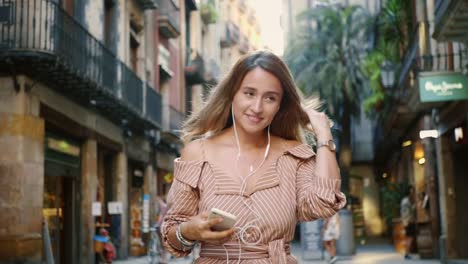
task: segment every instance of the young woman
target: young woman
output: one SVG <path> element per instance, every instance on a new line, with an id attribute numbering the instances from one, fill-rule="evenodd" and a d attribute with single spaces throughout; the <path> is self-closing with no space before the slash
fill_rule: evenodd
<path id="1" fill-rule="evenodd" d="M 337 214 L 336 214 L 331 217 L 324 220 L 323 229 L 323 244 L 325 249 L 328 253 L 330 257 L 329 262 L 330 264 L 335 263 L 338 259 L 336 255 L 336 241 L 338 240 L 340 233 L 339 215 Z"/>
<path id="2" fill-rule="evenodd" d="M 345 196 L 340 192 L 340 177 L 335 155 L 329 120 L 325 114 L 316 111 L 317 101 L 304 101 L 295 86 L 287 67 L 277 56 L 269 52 L 261 51 L 241 58 L 227 75 L 212 92 L 205 105 L 185 122 L 182 139 L 186 143 L 180 158 L 175 160 L 174 181 L 167 198 L 172 205 L 163 222 L 162 229 L 165 246 L 171 254 L 180 257 L 188 255 L 196 242 L 201 244 L 200 256 L 195 263 L 269 263 L 298 263 L 290 254 L 289 242 L 293 239 L 296 221 L 309 221 L 334 215 L 346 202 Z M 217 232 L 213 227 L 221 222 L 221 218 L 208 219 L 208 213 L 213 207 L 237 216 L 234 228 Z M 316 153 L 305 142 L 305 136 L 313 133 L 317 142 Z"/>

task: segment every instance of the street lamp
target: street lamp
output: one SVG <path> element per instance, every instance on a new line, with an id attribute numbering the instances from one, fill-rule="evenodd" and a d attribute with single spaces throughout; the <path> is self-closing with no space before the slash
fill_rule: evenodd
<path id="1" fill-rule="evenodd" d="M 394 64 L 387 60 L 386 60 L 382 63 L 381 68 L 381 77 L 382 83 L 385 88 L 386 89 L 390 89 L 394 86 L 395 82 L 395 69 Z"/>

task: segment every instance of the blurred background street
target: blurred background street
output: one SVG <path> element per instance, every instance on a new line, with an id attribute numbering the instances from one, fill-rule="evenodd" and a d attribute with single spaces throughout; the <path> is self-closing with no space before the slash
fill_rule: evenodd
<path id="1" fill-rule="evenodd" d="M 182 148 L 181 131 L 183 123 L 192 112 L 200 109 L 207 96 L 240 57 L 259 50 L 270 50 L 282 58 L 289 68 L 297 86 L 305 96 L 318 96 L 323 102 L 323 110 L 334 122 L 332 129 L 342 180 L 341 190 L 347 197 L 348 204 L 339 212 L 341 233 L 337 243 L 339 263 L 465 263 L 468 258 L 467 192 L 468 150 L 468 1 L 464 0 L 0 0 L 0 263 L 96 264 L 99 254 L 115 255 L 114 263 L 143 263 L 150 239 L 148 229 L 162 217 L 158 199 L 165 199 L 174 180 L 174 159 L 179 157 Z M 295 255 L 319 259 L 322 254 L 322 220 L 298 224 L 293 242 Z M 109 253 L 102 241 L 112 241 L 116 252 Z M 408 243 L 412 260 L 402 260 Z M 302 259 L 299 263 L 326 263 L 322 260 L 308 262 Z"/>

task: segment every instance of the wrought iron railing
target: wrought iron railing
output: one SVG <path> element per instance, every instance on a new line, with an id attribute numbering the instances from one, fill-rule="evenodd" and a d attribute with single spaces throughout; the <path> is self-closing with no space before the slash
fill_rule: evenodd
<path id="1" fill-rule="evenodd" d="M 163 18 L 167 19 L 172 26 L 179 32 L 180 32 L 180 12 L 178 7 L 174 4 L 173 0 L 157 0 L 158 5 L 159 9 L 159 15 L 160 19 Z"/>
<path id="2" fill-rule="evenodd" d="M 185 118 L 185 116 L 183 113 L 176 109 L 172 106 L 170 106 L 169 109 L 169 116 L 170 120 L 169 125 L 170 130 L 174 132 L 180 132 L 182 124 Z"/>
<path id="3" fill-rule="evenodd" d="M 434 3 L 434 11 L 435 9 L 434 16 L 434 20 L 435 24 L 438 24 L 441 20 L 444 14 L 447 10 L 447 8 L 449 5 L 451 1 L 452 0 L 435 0 Z"/>
<path id="4" fill-rule="evenodd" d="M 160 125 L 162 124 L 162 99 L 160 94 L 154 90 L 154 88 L 147 84 L 146 87 L 146 114 L 148 118 L 154 122 L 155 122 Z"/>
<path id="5" fill-rule="evenodd" d="M 227 22 L 223 25 L 224 28 L 224 32 L 221 33 L 220 43 L 222 47 L 230 47 L 234 44 L 231 37 L 231 27 L 229 23 Z"/>
<path id="6" fill-rule="evenodd" d="M 248 52 L 249 52 L 249 46 L 250 48 L 249 41 L 246 36 L 242 34 L 240 38 L 239 45 L 239 51 L 244 54 Z"/>
<path id="7" fill-rule="evenodd" d="M 87 83 L 89 87 L 94 87 L 122 102 L 138 114 L 142 114 L 143 106 L 143 81 L 98 40 L 84 27 L 65 12 L 56 2 L 49 0 L 0 0 L 0 7 L 2 7 L 0 29 L 0 54 L 11 56 L 32 52 L 37 55 L 41 54 L 47 56 L 51 55 L 55 65 L 59 65 L 79 78 L 80 82 Z"/>
<path id="8" fill-rule="evenodd" d="M 239 43 L 240 38 L 240 34 L 239 27 L 235 24 L 233 22 L 229 22 L 230 24 L 230 29 L 231 37 L 234 43 Z"/>

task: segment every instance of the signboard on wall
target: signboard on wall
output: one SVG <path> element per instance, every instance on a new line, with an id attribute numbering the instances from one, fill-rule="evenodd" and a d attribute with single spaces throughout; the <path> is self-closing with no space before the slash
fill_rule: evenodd
<path id="1" fill-rule="evenodd" d="M 144 194 L 143 197 L 143 214 L 142 218 L 143 226 L 142 224 L 143 232 L 145 232 L 145 233 L 149 231 L 150 212 L 150 197 L 148 194 Z"/>
<path id="2" fill-rule="evenodd" d="M 121 202 L 114 201 L 112 202 L 108 202 L 108 213 L 112 215 L 117 214 L 121 214 L 123 213 L 122 204 Z"/>
<path id="3" fill-rule="evenodd" d="M 419 84 L 419 88 L 420 98 L 421 102 L 434 102 L 445 101 L 464 100 L 468 100 L 468 76 L 463 75 L 462 73 L 450 72 L 424 72 L 419 74 L 418 80 Z"/>
<path id="4" fill-rule="evenodd" d="M 101 203 L 99 202 L 93 202 L 92 205 L 92 216 L 101 216 Z"/>

